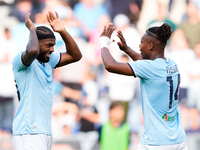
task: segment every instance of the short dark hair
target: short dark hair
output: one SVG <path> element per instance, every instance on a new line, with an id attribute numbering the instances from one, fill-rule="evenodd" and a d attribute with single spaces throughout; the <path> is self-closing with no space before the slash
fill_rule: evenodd
<path id="1" fill-rule="evenodd" d="M 39 40 L 51 38 L 54 38 L 55 40 L 55 36 L 51 29 L 47 28 L 49 27 L 43 26 L 39 26 L 37 27 L 36 28 L 36 32 L 38 39 Z"/>
<path id="2" fill-rule="evenodd" d="M 172 32 L 172 27 L 167 23 L 163 23 L 162 25 L 158 27 L 156 26 L 157 27 L 152 27 L 145 31 L 148 33 L 148 34 L 154 37 L 160 41 L 166 43 L 167 43 L 167 42 L 171 36 Z"/>
<path id="3" fill-rule="evenodd" d="M 118 106 L 122 106 L 123 108 L 123 104 L 119 101 L 115 101 L 111 103 L 109 109 L 110 110 Z"/>

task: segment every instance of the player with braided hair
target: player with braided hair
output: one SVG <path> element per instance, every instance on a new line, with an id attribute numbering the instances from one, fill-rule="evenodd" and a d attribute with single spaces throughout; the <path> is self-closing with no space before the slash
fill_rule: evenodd
<path id="1" fill-rule="evenodd" d="M 172 33 L 171 28 L 167 23 L 165 23 L 158 27 L 153 27 L 148 29 L 141 39 L 141 44 L 139 45 L 141 54 L 137 53 L 127 46 L 126 42 L 123 36 L 121 31 L 117 30 L 117 35 L 120 40 L 117 44 L 119 45 L 119 48 L 132 58 L 133 62 L 128 63 L 124 63 L 118 62 L 114 59 L 109 51 L 108 46 L 111 43 L 110 38 L 112 34 L 115 29 L 112 23 L 107 26 L 105 26 L 100 36 L 101 52 L 104 65 L 106 70 L 110 72 L 125 75 L 132 76 L 140 78 L 141 89 L 142 107 L 144 118 L 144 132 L 140 140 L 137 150 L 142 150 L 146 149 L 151 150 L 187 150 L 187 141 L 184 129 L 181 123 L 177 107 L 178 101 L 180 78 L 180 74 L 176 63 L 172 60 L 164 56 L 164 51 L 166 44 L 170 37 Z"/>
<path id="2" fill-rule="evenodd" d="M 26 50 L 21 52 L 15 56 L 12 63 L 13 65 L 13 69 L 17 90 L 18 90 L 19 106 L 14 118 L 13 123 L 13 137 L 16 150 L 25 150 L 29 149 L 34 150 L 50 150 L 52 141 L 51 122 L 52 107 L 53 95 L 52 88 L 53 73 L 52 69 L 66 65 L 81 60 L 82 55 L 77 45 L 71 36 L 68 34 L 62 21 L 60 20 L 57 11 L 55 16 L 52 12 L 48 12 L 47 19 L 54 32 L 58 32 L 62 38 L 66 46 L 66 52 L 62 53 L 54 53 L 55 38 L 54 33 L 47 27 L 43 26 L 35 27 L 33 23 L 30 19 L 30 13 L 27 13 L 25 17 L 25 23 L 30 32 L 29 39 Z"/>

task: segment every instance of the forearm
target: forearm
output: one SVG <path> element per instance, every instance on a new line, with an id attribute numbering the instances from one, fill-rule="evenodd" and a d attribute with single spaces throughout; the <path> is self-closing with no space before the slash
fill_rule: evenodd
<path id="1" fill-rule="evenodd" d="M 60 33 L 61 36 L 66 46 L 66 53 L 67 53 L 72 56 L 74 60 L 78 60 L 77 61 L 81 59 L 82 55 L 78 47 L 78 46 L 74 40 L 65 29 L 64 31 Z"/>
<path id="2" fill-rule="evenodd" d="M 106 70 L 112 73 L 115 73 L 125 75 L 132 76 L 134 75 L 132 70 L 128 64 L 126 63 L 117 62 L 112 56 L 108 49 L 109 48 L 103 47 L 101 50 L 102 59 Z"/>
<path id="3" fill-rule="evenodd" d="M 106 70 L 110 72 L 112 72 L 112 68 L 116 65 L 113 65 L 117 62 L 116 61 L 113 57 L 108 49 L 109 48 L 104 47 L 102 48 L 101 49 L 101 54 L 103 62 L 104 65 Z"/>
<path id="4" fill-rule="evenodd" d="M 28 42 L 26 49 L 27 52 L 31 52 L 32 51 L 36 53 L 37 54 L 39 54 L 39 44 L 35 29 L 30 29 L 29 41 Z"/>
<path id="5" fill-rule="evenodd" d="M 39 43 L 36 32 L 36 29 L 33 23 L 30 19 L 29 16 L 30 18 L 30 13 L 27 13 L 25 17 L 25 24 L 27 28 L 28 28 L 30 32 L 29 39 L 28 43 L 26 47 L 26 53 L 27 57 L 37 57 L 37 54 L 38 56 L 40 50 L 39 47 Z"/>
<path id="6" fill-rule="evenodd" d="M 28 43 L 26 47 L 26 51 L 23 54 L 23 58 L 22 56 L 23 62 L 26 65 L 30 65 L 39 54 L 39 44 L 38 39 L 36 34 L 35 29 L 30 29 L 30 32 L 29 39 Z"/>
<path id="7" fill-rule="evenodd" d="M 142 60 L 143 59 L 141 55 L 133 50 L 129 47 L 127 47 L 127 48 L 124 52 L 129 56 L 130 56 L 133 61 Z"/>

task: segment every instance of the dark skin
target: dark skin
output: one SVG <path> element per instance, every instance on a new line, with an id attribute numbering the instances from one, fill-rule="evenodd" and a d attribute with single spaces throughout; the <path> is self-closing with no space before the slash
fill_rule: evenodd
<path id="1" fill-rule="evenodd" d="M 154 60 L 158 58 L 160 58 L 165 59 L 164 54 L 164 52 L 165 44 L 161 42 L 152 36 L 146 33 L 143 36 L 141 40 L 141 44 L 139 45 L 141 53 L 141 54 L 138 53 L 134 51 L 129 47 L 128 47 L 124 38 L 121 31 L 119 30 L 117 30 L 117 36 L 118 36 L 120 40 L 117 44 L 118 44 L 120 49 L 130 56 L 133 61 L 141 60 L 145 59 Z M 108 71 L 114 73 L 131 76 L 135 76 L 130 66 L 126 63 L 117 62 L 112 56 L 108 48 L 104 47 L 101 50 L 101 54 L 105 68 Z M 109 38 L 110 38 L 112 34 L 115 29 L 112 23 L 110 23 L 107 27 L 105 26 L 100 36 L 105 36 Z"/>
<path id="2" fill-rule="evenodd" d="M 50 57 L 50 55 L 53 51 L 54 53 L 54 46 L 56 43 L 54 38 L 51 38 L 47 39 L 39 40 L 40 52 L 36 59 L 37 59 L 41 62 L 48 62 Z"/>
<path id="3" fill-rule="evenodd" d="M 54 52 L 55 39 L 53 38 L 38 40 L 36 33 L 36 29 L 33 23 L 30 19 L 30 13 L 27 13 L 25 17 L 25 22 L 26 26 L 30 31 L 29 41 L 26 48 L 26 51 L 23 53 L 22 58 L 24 65 L 28 66 L 36 59 L 37 59 L 42 62 L 48 62 L 50 56 L 52 52 Z M 60 67 L 74 62 L 79 61 L 82 57 L 82 55 L 77 45 L 73 39 L 66 30 L 64 25 L 62 21 L 60 20 L 57 12 L 55 12 L 56 16 L 51 12 L 49 12 L 46 16 L 50 26 L 51 26 L 54 32 L 58 32 L 61 36 L 66 46 L 66 52 L 61 54 L 61 59 L 59 63 L 56 67 Z"/>
<path id="4" fill-rule="evenodd" d="M 36 33 L 36 29 L 33 23 L 30 19 L 29 16 L 30 18 L 30 13 L 27 13 L 25 17 L 25 23 L 26 27 L 30 30 L 29 41 L 26 47 L 26 51 L 23 53 L 22 58 L 23 63 L 28 66 L 29 65 L 34 61 L 39 54 L 40 50 L 39 52 L 40 46 L 39 48 L 39 43 Z"/>

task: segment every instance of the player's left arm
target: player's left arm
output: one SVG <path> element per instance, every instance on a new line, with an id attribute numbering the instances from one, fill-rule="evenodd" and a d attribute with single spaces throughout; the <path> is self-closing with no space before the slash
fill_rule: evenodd
<path id="1" fill-rule="evenodd" d="M 133 50 L 128 46 L 127 45 L 126 41 L 121 31 L 119 30 L 117 30 L 117 36 L 119 37 L 120 41 L 118 42 L 117 43 L 120 49 L 121 50 L 125 52 L 129 57 L 130 55 L 130 57 L 133 61 L 142 60 L 143 60 L 142 56 L 140 56 L 142 55 Z"/>
<path id="2" fill-rule="evenodd" d="M 60 33 L 61 36 L 66 46 L 66 52 L 61 54 L 61 58 L 60 62 L 56 65 L 56 67 L 60 67 L 74 62 L 79 61 L 82 57 L 82 55 L 78 47 L 78 46 L 74 40 L 66 30 L 64 25 L 62 21 L 60 20 L 57 12 L 55 12 L 56 16 L 51 12 L 50 11 L 47 15 L 47 19 L 50 25 L 54 31 Z"/>

